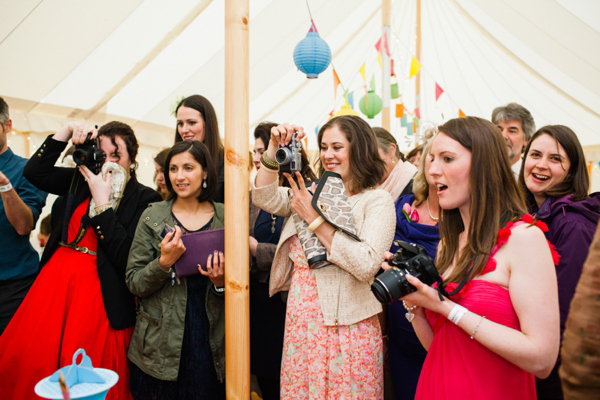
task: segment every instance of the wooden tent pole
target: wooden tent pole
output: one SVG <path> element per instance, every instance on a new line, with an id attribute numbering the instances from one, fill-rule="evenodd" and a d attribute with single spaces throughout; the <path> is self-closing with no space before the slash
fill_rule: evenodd
<path id="1" fill-rule="evenodd" d="M 389 49 L 391 37 L 390 38 L 391 29 L 390 24 L 391 4 L 391 0 L 382 0 L 382 39 L 380 49 L 381 49 L 382 63 L 382 99 L 383 103 L 382 116 L 382 127 L 390 132 L 390 100 L 391 96 L 390 81 L 390 59 L 385 48 L 384 38 L 386 39 Z"/>
<path id="2" fill-rule="evenodd" d="M 250 399 L 249 278 L 249 238 L 248 234 L 249 214 L 248 168 L 249 158 L 248 133 L 249 129 L 249 41 L 248 37 L 249 11 L 249 0 L 225 0 L 225 233 L 225 248 L 226 262 L 225 266 L 226 350 L 226 399 Z"/>

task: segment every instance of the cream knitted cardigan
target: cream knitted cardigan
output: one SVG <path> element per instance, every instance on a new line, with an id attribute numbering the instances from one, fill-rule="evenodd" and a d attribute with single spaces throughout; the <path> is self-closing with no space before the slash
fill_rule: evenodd
<path id="1" fill-rule="evenodd" d="M 319 303 L 323 314 L 325 325 L 330 326 L 353 324 L 380 313 L 383 309 L 370 290 L 370 286 L 384 259 L 383 254 L 389 250 L 394 236 L 396 215 L 393 200 L 388 192 L 380 189 L 368 189 L 349 198 L 355 219 L 358 235 L 362 241 L 357 242 L 340 231 L 335 232 L 328 257 L 328 261 L 335 265 L 311 271 L 316 280 Z M 289 238 L 298 233 L 291 217 L 284 227 L 278 244 L 271 270 L 269 291 L 271 296 L 278 292 L 289 290 L 293 269 L 293 263 L 289 255 Z M 289 216 L 292 212 L 288 196 L 288 188 L 279 187 L 275 183 L 259 188 L 253 187 L 253 204 L 267 212 L 282 216 Z"/>

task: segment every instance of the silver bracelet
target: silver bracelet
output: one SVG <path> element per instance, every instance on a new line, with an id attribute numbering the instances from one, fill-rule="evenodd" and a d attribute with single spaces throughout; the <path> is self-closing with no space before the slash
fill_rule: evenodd
<path id="1" fill-rule="evenodd" d="M 485 318 L 485 316 L 482 316 L 478 322 L 471 335 L 470 334 L 470 339 L 472 339 L 473 340 L 481 323 Z"/>
<path id="2" fill-rule="evenodd" d="M 225 287 L 217 287 L 217 286 L 213 284 L 214 288 L 214 289 L 217 293 L 221 293 L 225 292 Z"/>

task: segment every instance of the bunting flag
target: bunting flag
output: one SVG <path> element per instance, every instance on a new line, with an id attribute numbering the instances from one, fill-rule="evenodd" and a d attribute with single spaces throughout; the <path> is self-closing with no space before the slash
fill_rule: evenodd
<path id="1" fill-rule="evenodd" d="M 465 118 L 466 116 L 466 114 L 460 109 L 458 110 L 459 118 Z"/>
<path id="2" fill-rule="evenodd" d="M 413 135 L 414 133 L 413 123 L 408 123 L 407 125 L 406 123 L 407 130 L 407 134 L 409 135 Z"/>
<path id="3" fill-rule="evenodd" d="M 376 42 L 375 47 L 377 51 L 381 54 L 382 50 L 381 49 L 382 40 L 383 38 L 383 42 L 384 48 L 388 57 L 391 57 L 391 53 L 390 53 L 388 44 L 387 35 L 385 32 L 384 35 Z"/>
<path id="4" fill-rule="evenodd" d="M 393 78 L 395 76 L 394 67 L 394 60 L 392 59 L 390 59 L 390 74 Z"/>
<path id="5" fill-rule="evenodd" d="M 403 115 L 400 119 L 401 125 L 402 127 L 406 127 L 408 126 L 407 121 L 407 120 L 406 116 Z M 402 111 L 402 115 L 403 113 L 405 111 Z"/>
<path id="6" fill-rule="evenodd" d="M 318 124 L 315 128 L 315 135 L 318 136 L 319 131 L 320 127 Z"/>
<path id="7" fill-rule="evenodd" d="M 444 91 L 439 85 L 439 84 L 436 83 L 435 92 L 436 101 L 438 100 L 440 96 Z"/>
<path id="8" fill-rule="evenodd" d="M 340 83 L 340 80 L 338 75 L 335 69 L 332 69 L 333 73 L 334 87 L 334 98 L 338 97 L 337 96 L 337 90 Z"/>
<path id="9" fill-rule="evenodd" d="M 412 57 L 410 68 L 410 72 L 409 79 L 418 74 L 421 67 L 421 65 L 419 61 L 414 57 Z"/>
<path id="10" fill-rule="evenodd" d="M 343 94 L 344 97 L 345 105 L 348 105 L 348 90 L 347 88 L 344 92 L 344 96 Z"/>
<path id="11" fill-rule="evenodd" d="M 366 83 L 366 67 L 364 62 L 363 64 L 359 70 L 360 73 L 363 81 L 364 82 Z"/>
<path id="12" fill-rule="evenodd" d="M 372 91 L 376 91 L 376 85 L 375 78 L 375 74 L 373 74 L 372 77 L 370 84 L 371 89 Z"/>
<path id="13" fill-rule="evenodd" d="M 348 105 L 350 105 L 351 108 L 354 109 L 354 91 L 352 92 L 350 92 L 347 97 L 347 101 Z"/>
<path id="14" fill-rule="evenodd" d="M 398 118 L 402 118 L 404 121 L 405 123 L 406 119 L 404 117 L 404 107 L 402 103 L 398 104 L 396 104 L 396 117 Z"/>
<path id="15" fill-rule="evenodd" d="M 381 53 L 379 53 L 378 52 L 377 59 L 380 69 L 382 68 L 382 60 Z"/>
<path id="16" fill-rule="evenodd" d="M 314 32 L 314 33 L 318 33 L 316 26 L 313 20 L 311 18 L 311 26 L 309 30 L 309 33 Z"/>
<path id="17" fill-rule="evenodd" d="M 417 118 L 421 118 L 420 113 L 420 108 L 416 108 L 415 107 L 414 114 Z"/>
<path id="18" fill-rule="evenodd" d="M 333 116 L 335 112 L 335 109 L 332 109 L 329 114 L 329 115 L 330 120 Z"/>
<path id="19" fill-rule="evenodd" d="M 384 37 L 384 48 L 388 57 L 391 57 L 391 53 L 390 53 L 388 44 L 387 33 L 384 32 L 383 39 Z"/>

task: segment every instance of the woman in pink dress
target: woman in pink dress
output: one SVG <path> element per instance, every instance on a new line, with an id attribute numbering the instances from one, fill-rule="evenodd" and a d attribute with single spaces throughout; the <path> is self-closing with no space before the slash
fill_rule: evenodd
<path id="1" fill-rule="evenodd" d="M 519 192 L 508 162 L 504 141 L 498 129 L 488 121 L 472 117 L 451 120 L 440 126 L 427 161 L 431 163 L 429 174 L 438 187 L 439 204 L 443 212 L 440 224 L 441 239 L 436 260 L 437 268 L 444 281 L 441 288 L 429 287 L 411 275 L 407 280 L 418 289 L 402 298 L 418 337 L 428 352 L 418 384 L 416 399 L 536 399 L 535 378 L 548 376 L 557 357 L 559 340 L 559 317 L 556 275 L 553 267 L 557 258 L 544 237 L 545 225 L 526 214 L 523 198 Z"/>

